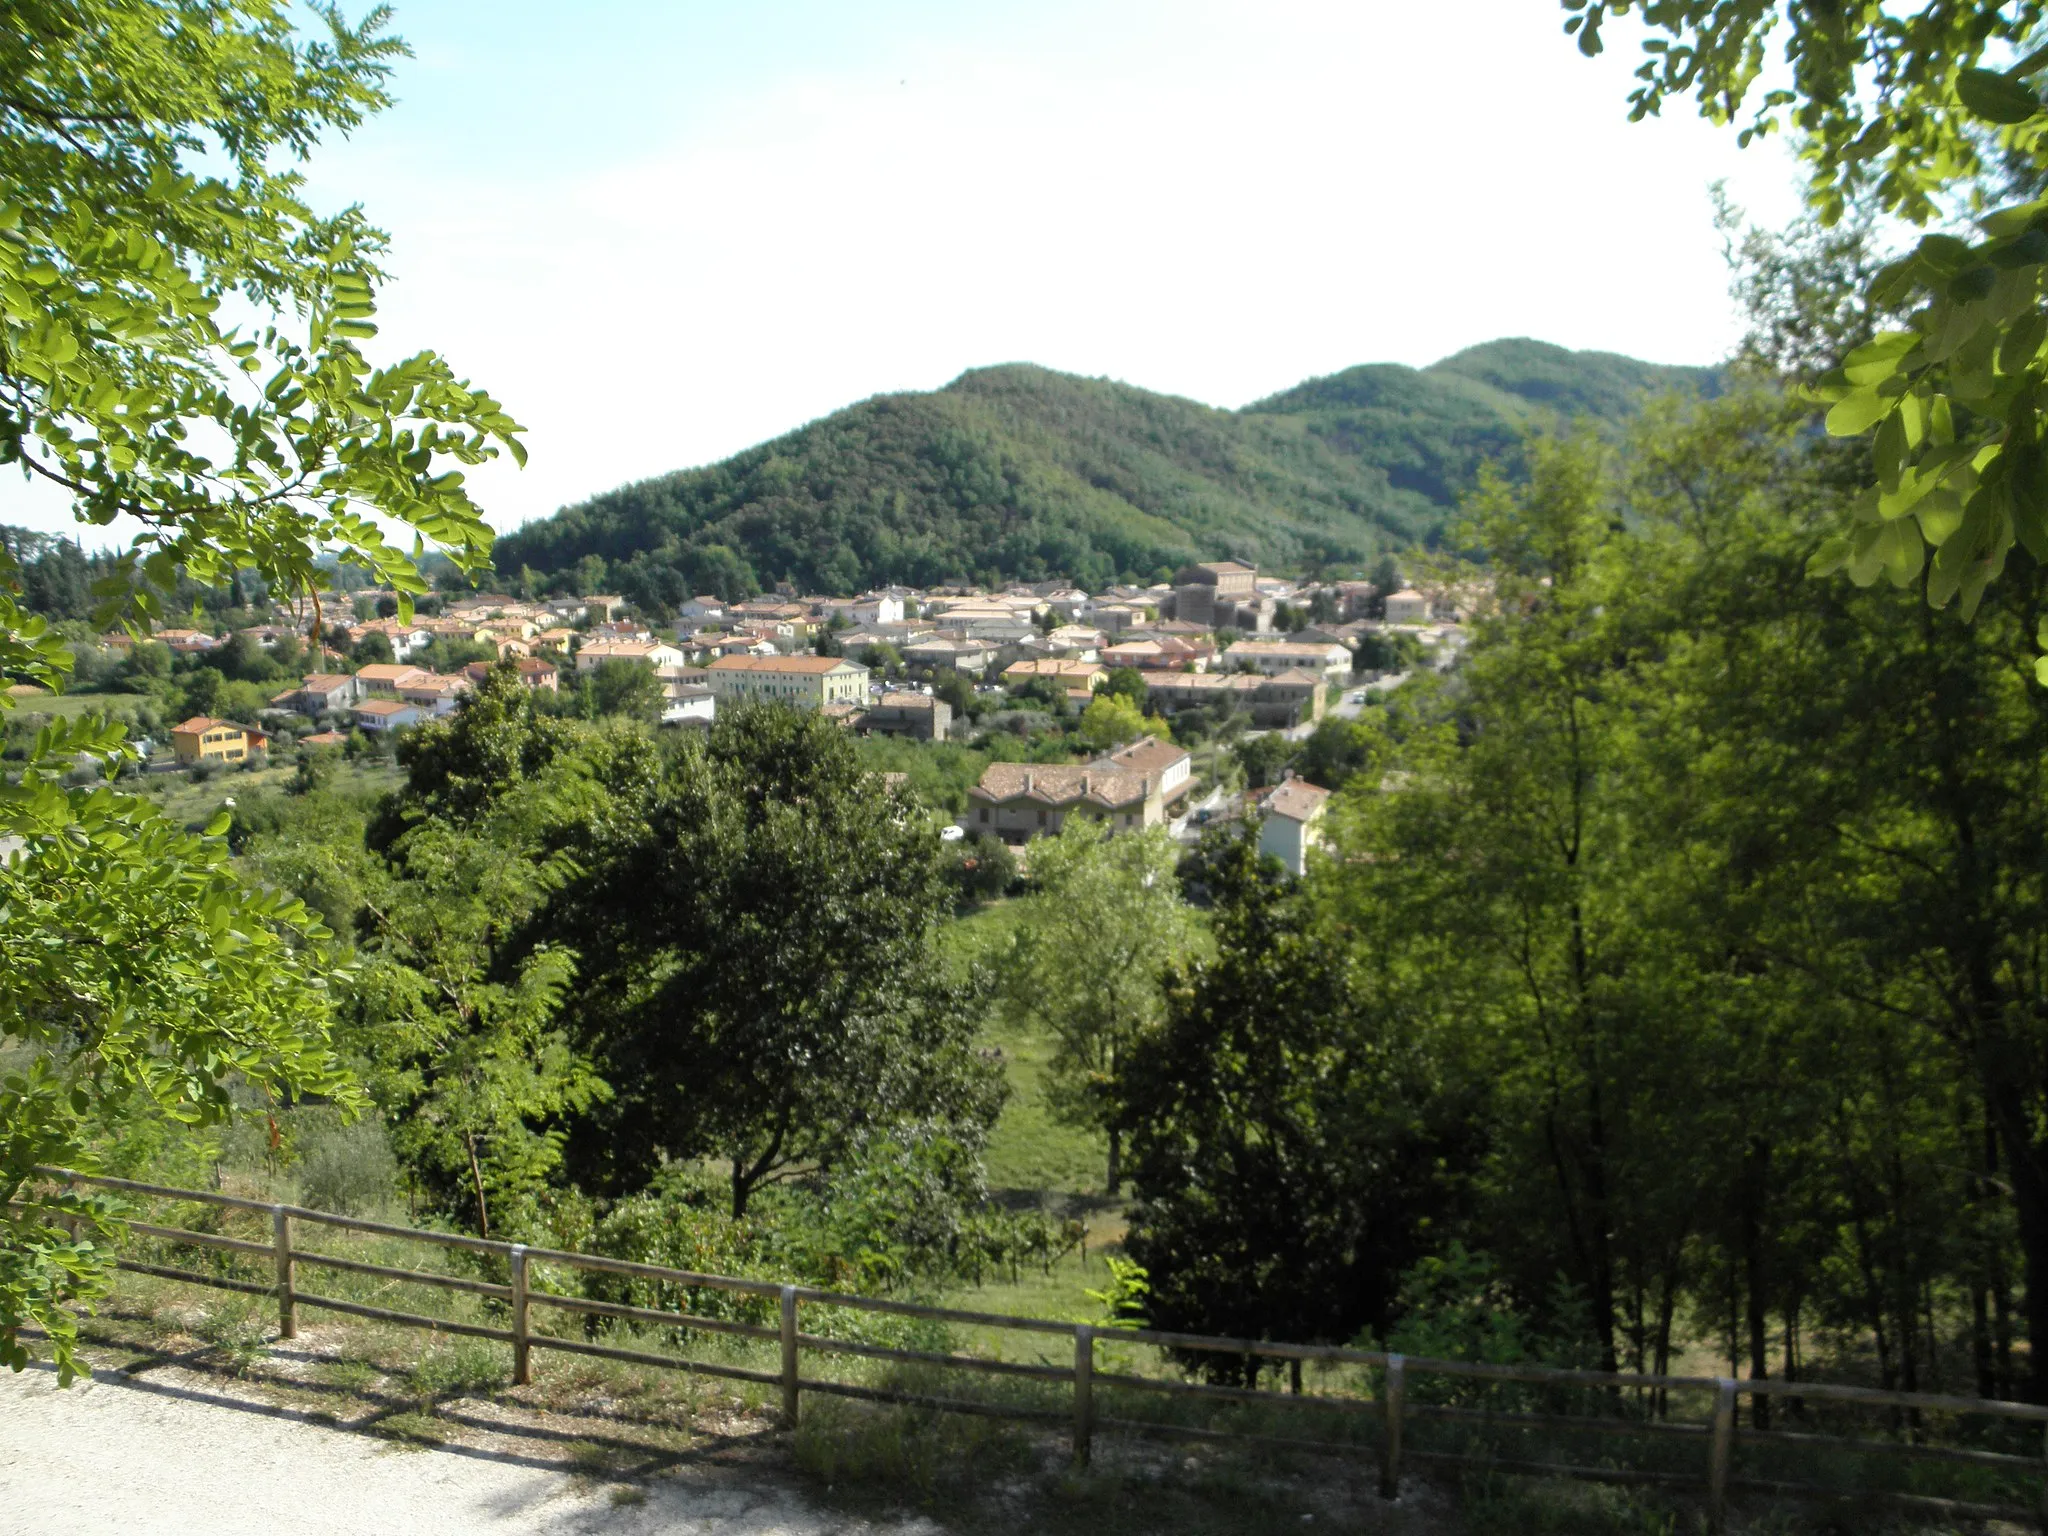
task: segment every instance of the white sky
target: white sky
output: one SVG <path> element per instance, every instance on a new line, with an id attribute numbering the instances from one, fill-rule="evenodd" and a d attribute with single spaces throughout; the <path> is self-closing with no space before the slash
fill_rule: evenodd
<path id="1" fill-rule="evenodd" d="M 418 55 L 397 74 L 400 105 L 313 162 L 316 202 L 362 201 L 396 243 L 380 319 L 391 356 L 431 345 L 496 394 L 529 429 L 530 468 L 483 470 L 471 484 L 501 530 L 626 481 L 714 460 L 876 392 L 936 388 L 971 366 L 1024 360 L 1234 407 L 1313 375 L 1372 360 L 1423 364 L 1480 341 L 1515 334 L 1679 364 L 1717 361 L 1738 333 L 1707 187 L 1720 177 L 1761 222 L 1780 223 L 1797 210 L 1791 162 L 1778 146 L 1737 151 L 1733 134 L 1684 115 L 1631 126 L 1623 101 L 1636 56 L 1627 29 L 1612 26 L 1605 59 L 1581 58 L 1547 0 L 873 0 L 858 7 L 822 0 L 413 1 L 396 20 Z M 67 528 L 65 505 L 0 478 L 0 521 Z"/>

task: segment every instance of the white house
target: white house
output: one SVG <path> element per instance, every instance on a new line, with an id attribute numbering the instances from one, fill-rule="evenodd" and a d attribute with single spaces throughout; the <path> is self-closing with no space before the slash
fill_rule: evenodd
<path id="1" fill-rule="evenodd" d="M 724 602 L 715 596 L 699 595 L 683 603 L 679 611 L 682 618 L 694 620 L 718 619 L 723 617 L 725 610 Z"/>
<path id="2" fill-rule="evenodd" d="M 683 666 L 688 661 L 685 653 L 673 645 L 653 640 L 594 640 L 585 643 L 575 654 L 578 672 L 592 672 L 605 660 L 623 660 L 637 662 L 654 668 Z"/>
<path id="3" fill-rule="evenodd" d="M 1267 676 L 1275 676 L 1294 669 L 1321 675 L 1331 681 L 1341 681 L 1350 673 L 1353 658 L 1347 647 L 1335 642 L 1300 642 L 1281 640 L 1239 640 L 1224 649 L 1218 660 L 1229 670 L 1255 671 Z"/>
<path id="4" fill-rule="evenodd" d="M 1332 792 L 1294 777 L 1273 788 L 1264 800 L 1259 842 L 1260 852 L 1277 858 L 1293 874 L 1300 877 L 1305 871 L 1308 850 L 1319 840 L 1320 824 Z"/>
<path id="5" fill-rule="evenodd" d="M 699 684 L 689 684 L 670 688 L 668 692 L 669 701 L 664 708 L 661 718 L 663 724 L 710 723 L 715 717 L 716 696 L 710 687 Z"/>
<path id="6" fill-rule="evenodd" d="M 1430 601 L 1422 594 L 1412 589 L 1404 589 L 1387 596 L 1385 600 L 1385 619 L 1387 623 L 1404 624 L 1422 624 L 1430 621 Z"/>
<path id="7" fill-rule="evenodd" d="M 1176 814 L 1173 803 L 1192 786 L 1192 756 L 1187 750 L 1169 741 L 1144 736 L 1111 751 L 1096 761 L 1098 766 L 1133 771 L 1145 775 L 1156 783 L 1160 799 L 1168 815 Z"/>
<path id="8" fill-rule="evenodd" d="M 354 706 L 352 712 L 356 723 L 362 730 L 381 733 L 393 731 L 417 724 L 426 716 L 420 706 L 401 699 L 372 698 L 364 700 Z"/>

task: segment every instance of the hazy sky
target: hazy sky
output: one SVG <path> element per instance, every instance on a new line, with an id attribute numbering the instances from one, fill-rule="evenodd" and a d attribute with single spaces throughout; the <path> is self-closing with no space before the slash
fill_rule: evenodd
<path id="1" fill-rule="evenodd" d="M 631 479 L 713 460 L 876 392 L 938 387 L 968 367 L 1021 359 L 1234 407 L 1313 375 L 1372 360 L 1423 364 L 1479 341 L 1514 334 L 1677 364 L 1716 361 L 1737 333 L 1707 187 L 1721 177 L 1762 222 L 1780 223 L 1796 209 L 1789 159 L 1686 116 L 1631 126 L 1624 103 L 1634 46 L 1616 25 L 1607 58 L 1587 62 L 1563 35 L 1557 0 L 836 0 L 552 0 L 409 0 L 396 23 L 417 54 L 398 69 L 399 106 L 313 162 L 315 202 L 362 201 L 396 243 L 381 319 L 389 356 L 431 345 L 501 397 L 530 430 L 531 467 L 487 470 L 471 482 L 500 529 Z M 65 507 L 0 479 L 0 521 L 66 527 Z"/>

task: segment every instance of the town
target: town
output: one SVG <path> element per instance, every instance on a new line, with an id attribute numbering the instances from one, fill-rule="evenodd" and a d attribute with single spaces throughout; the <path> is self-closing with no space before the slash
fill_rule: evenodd
<path id="1" fill-rule="evenodd" d="M 942 744 L 1006 733 L 1024 741 L 1078 721 L 1076 760 L 989 763 L 945 837 L 991 836 L 1016 849 L 1082 815 L 1114 831 L 1166 825 L 1182 836 L 1246 815 L 1262 820 L 1262 847 L 1299 875 L 1330 789 L 1281 770 L 1274 782 L 1232 786 L 1194 769 L 1203 746 L 1271 734 L 1302 741 L 1327 717 L 1356 718 L 1371 688 L 1388 686 L 1417 664 L 1448 665 L 1483 590 L 1469 583 L 1422 591 L 1390 579 L 1307 582 L 1264 576 L 1246 562 L 1189 564 L 1169 583 L 1088 592 L 1061 583 L 920 591 L 896 586 L 849 596 L 800 595 L 789 590 L 733 601 L 700 594 L 663 622 L 608 593 L 526 599 L 486 592 L 425 599 L 411 618 L 399 618 L 396 592 L 366 588 L 328 598 L 347 614 L 316 619 L 304 598 L 257 625 L 164 629 L 150 637 L 192 666 L 234 647 L 275 651 L 286 638 L 309 669 L 261 705 L 197 714 L 171 725 L 149 764 L 154 771 L 211 773 L 324 749 L 381 750 L 413 725 L 450 714 L 494 666 L 510 665 L 523 686 L 548 694 L 612 683 L 607 697 L 644 701 L 647 718 L 669 727 L 707 727 L 723 702 L 761 701 L 821 712 L 850 732 Z M 118 654 L 137 643 L 127 634 L 104 634 L 101 645 Z M 439 672 L 433 659 L 450 653 L 476 658 Z"/>

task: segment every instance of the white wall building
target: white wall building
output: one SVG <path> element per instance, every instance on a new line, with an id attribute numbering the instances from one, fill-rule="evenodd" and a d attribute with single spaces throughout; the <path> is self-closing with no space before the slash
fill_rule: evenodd
<path id="1" fill-rule="evenodd" d="M 1259 843 L 1261 853 L 1276 857 L 1296 877 L 1304 874 L 1308 850 L 1320 840 L 1320 825 L 1332 792 L 1299 779 L 1289 779 L 1274 788 L 1264 801 Z"/>

